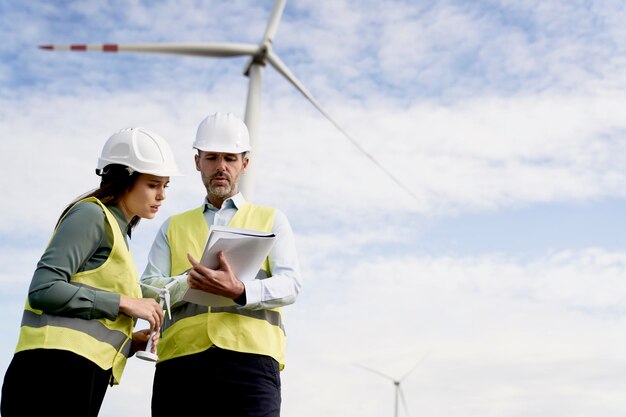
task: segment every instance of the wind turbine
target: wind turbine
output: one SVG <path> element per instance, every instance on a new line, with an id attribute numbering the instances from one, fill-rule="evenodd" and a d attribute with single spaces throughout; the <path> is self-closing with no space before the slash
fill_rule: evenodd
<path id="1" fill-rule="evenodd" d="M 422 357 L 413 367 L 400 378 L 397 379 L 393 377 L 375 369 L 359 364 L 356 365 L 360 367 L 392 381 L 395 387 L 394 415 L 394 417 L 399 417 L 399 400 L 401 399 L 407 416 L 411 416 L 410 415 L 409 409 L 403 392 L 401 387 L 401 383 L 426 359 L 430 352 Z"/>
<path id="2" fill-rule="evenodd" d="M 173 43 L 151 44 L 103 44 L 41 45 L 40 48 L 45 50 L 66 51 L 154 53 L 226 58 L 231 57 L 246 56 L 250 57 L 244 68 L 244 73 L 249 79 L 249 84 L 244 119 L 249 131 L 252 149 L 258 149 L 259 135 L 259 125 L 261 106 L 261 83 L 264 68 L 268 62 L 299 91 L 362 153 L 383 171 L 392 180 L 417 201 L 416 196 L 352 138 L 329 114 L 293 74 L 272 49 L 273 40 L 283 13 L 286 0 L 276 0 L 273 7 L 263 38 L 259 44 L 233 43 L 208 43 L 186 44 Z M 252 196 L 254 164 L 249 164 L 246 175 L 242 176 L 239 189 L 249 200 Z"/>
<path id="3" fill-rule="evenodd" d="M 171 305 L 170 300 L 171 300 L 169 288 L 178 282 L 173 280 L 162 288 L 155 287 L 141 282 L 140 285 L 157 293 L 161 307 L 166 309 L 169 318 L 171 321 Z M 160 329 L 153 329 L 150 334 L 145 350 L 137 352 L 136 356 L 141 359 L 154 362 L 158 361 L 158 355 L 152 352 L 152 339 L 156 331 L 160 331 Z"/>

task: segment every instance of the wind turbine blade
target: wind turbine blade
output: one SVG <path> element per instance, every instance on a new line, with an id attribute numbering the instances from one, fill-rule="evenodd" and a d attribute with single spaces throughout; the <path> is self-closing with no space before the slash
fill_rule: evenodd
<path id="1" fill-rule="evenodd" d="M 166 290 L 164 295 L 165 305 L 167 310 L 168 316 L 170 320 L 172 319 L 171 314 L 171 299 L 169 291 Z"/>
<path id="2" fill-rule="evenodd" d="M 398 392 L 403 404 L 407 416 L 410 417 L 410 413 L 406 399 L 400 385 L 398 383 L 397 388 Z"/>
<path id="3" fill-rule="evenodd" d="M 355 140 L 331 117 L 329 113 L 325 111 L 321 105 L 300 82 L 295 77 L 287 67 L 273 51 L 268 50 L 266 60 L 293 85 L 344 135 L 354 146 L 370 160 L 401 188 L 419 202 L 419 198 L 401 182 L 389 171 L 383 166 Z"/>
<path id="4" fill-rule="evenodd" d="M 39 49 L 58 51 L 104 52 L 120 52 L 153 53 L 215 57 L 231 57 L 253 55 L 259 52 L 260 48 L 259 45 L 235 43 L 215 43 L 187 44 L 166 43 L 162 44 L 83 44 L 61 45 L 40 45 Z"/>
<path id="5" fill-rule="evenodd" d="M 270 50 L 267 55 L 267 59 L 271 65 L 304 95 L 316 108 L 356 146 L 363 152 L 366 153 L 343 129 L 323 108 L 321 105 L 303 85 L 291 72 L 275 53 Z"/>
<path id="6" fill-rule="evenodd" d="M 417 367 L 423 363 L 430 354 L 431 352 L 429 351 L 403 376 L 401 377 L 399 381 L 401 382 L 402 381 L 410 375 Z"/>
<path id="7" fill-rule="evenodd" d="M 263 43 L 272 41 L 277 30 L 278 25 L 282 16 L 285 5 L 285 0 L 276 0 L 269 19 L 263 39 Z"/>
<path id="8" fill-rule="evenodd" d="M 395 383 L 396 381 L 395 379 L 379 371 L 365 366 L 357 363 L 356 365 L 364 369 L 384 377 L 385 378 L 390 380 Z"/>

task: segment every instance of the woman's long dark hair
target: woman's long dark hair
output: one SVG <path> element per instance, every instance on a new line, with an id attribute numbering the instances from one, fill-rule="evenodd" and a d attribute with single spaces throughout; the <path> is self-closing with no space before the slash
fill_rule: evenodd
<path id="1" fill-rule="evenodd" d="M 99 188 L 82 195 L 73 201 L 65 208 L 60 217 L 57 225 L 73 205 L 77 202 L 85 198 L 94 197 L 98 199 L 105 205 L 117 205 L 125 194 L 131 189 L 141 174 L 135 170 L 131 175 L 126 166 L 119 164 L 110 164 L 105 167 L 100 174 L 102 178 Z M 132 229 L 136 226 L 140 220 L 140 216 L 134 216 L 129 223 Z"/>

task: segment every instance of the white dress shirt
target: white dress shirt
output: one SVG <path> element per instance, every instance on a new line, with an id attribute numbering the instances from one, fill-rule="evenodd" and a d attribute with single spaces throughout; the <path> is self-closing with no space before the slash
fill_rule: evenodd
<path id="1" fill-rule="evenodd" d="M 242 282 L 245 286 L 246 304 L 240 308 L 253 309 L 264 309 L 288 305 L 294 302 L 302 286 L 300 271 L 292 229 L 288 220 L 284 213 L 275 208 L 275 217 L 272 231 L 276 236 L 274 244 L 268 256 L 272 276 L 263 280 L 256 279 Z M 170 286 L 171 304 L 174 305 L 182 301 L 182 297 L 187 288 L 187 278 L 186 274 L 170 278 L 170 247 L 167 234 L 170 219 L 168 218 L 159 229 L 148 256 L 148 262 L 141 278 L 142 283 L 156 287 L 162 288 L 174 279 L 179 283 Z M 222 202 L 222 207 L 218 209 L 205 198 L 204 205 L 204 216 L 209 228 L 213 225 L 228 225 L 237 211 L 245 202 L 243 195 L 239 193 Z M 155 294 L 144 289 L 144 294 L 156 296 Z"/>

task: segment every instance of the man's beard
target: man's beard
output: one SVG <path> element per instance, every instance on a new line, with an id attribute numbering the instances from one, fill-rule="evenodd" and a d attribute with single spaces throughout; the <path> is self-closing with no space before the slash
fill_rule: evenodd
<path id="1" fill-rule="evenodd" d="M 225 198 L 230 197 L 234 187 L 232 180 L 229 176 L 221 174 L 223 175 L 215 175 L 209 178 L 207 186 L 208 192 L 209 194 L 218 198 Z M 212 181 L 216 179 L 220 179 L 228 181 L 226 185 L 213 185 Z"/>
<path id="2" fill-rule="evenodd" d="M 215 186 L 211 184 L 209 184 L 209 194 L 216 197 L 221 198 L 229 197 L 233 188 L 231 184 L 229 183 L 228 185 L 224 186 Z"/>

